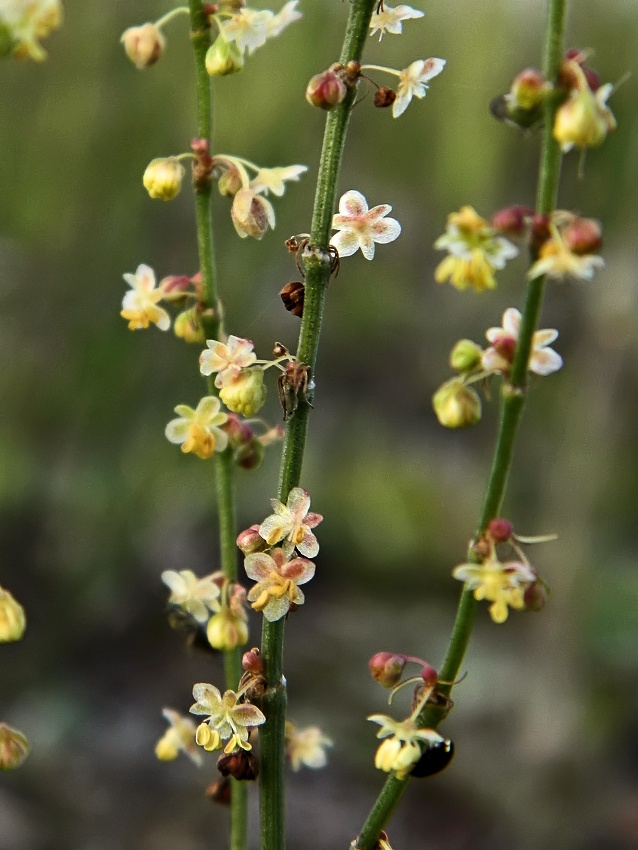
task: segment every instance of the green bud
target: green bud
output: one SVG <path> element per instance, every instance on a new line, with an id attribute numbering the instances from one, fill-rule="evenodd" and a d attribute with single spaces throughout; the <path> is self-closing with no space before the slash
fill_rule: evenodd
<path id="1" fill-rule="evenodd" d="M 450 364 L 451 368 L 458 372 L 465 373 L 471 372 L 475 370 L 480 366 L 481 362 L 482 349 L 472 341 L 467 339 L 462 339 L 457 342 L 453 348 L 450 355 Z"/>

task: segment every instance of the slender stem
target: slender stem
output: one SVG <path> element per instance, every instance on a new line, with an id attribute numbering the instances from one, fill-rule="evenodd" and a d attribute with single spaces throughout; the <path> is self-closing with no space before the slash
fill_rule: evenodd
<path id="1" fill-rule="evenodd" d="M 155 25 L 159 30 L 174 18 L 182 14 L 189 14 L 190 11 L 188 7 L 184 6 L 180 6 L 182 7 L 177 7 L 171 10 L 158 19 L 155 23 Z"/>
<path id="2" fill-rule="evenodd" d="M 326 288 L 330 276 L 331 262 L 328 248 L 339 174 L 348 124 L 356 92 L 354 87 L 342 103 L 327 115 L 312 218 L 310 248 L 304 253 L 305 277 L 304 309 L 297 350 L 298 361 L 309 366 L 310 375 L 314 374 L 321 330 Z M 264 620 L 261 649 L 267 686 L 262 705 L 267 721 L 260 729 L 261 774 L 260 781 L 260 798 L 262 850 L 283 850 L 285 843 L 284 731 L 287 696 L 283 673 L 284 619 L 273 623 Z M 285 502 L 291 489 L 299 485 L 307 434 L 310 406 L 305 399 L 300 399 L 297 410 L 289 422 L 283 448 L 279 485 L 279 499 Z M 373 9 L 378 0 L 352 0 L 340 60 L 344 65 L 351 61 L 360 61 Z"/>
<path id="3" fill-rule="evenodd" d="M 214 246 L 210 180 L 198 180 L 195 188 L 196 224 L 201 280 L 201 302 L 207 309 L 202 316 L 202 324 L 207 338 L 218 339 L 223 329 L 218 303 L 218 292 Z M 215 454 L 215 477 L 219 530 L 221 568 L 226 579 L 233 583 L 237 581 L 237 561 L 233 463 L 231 449 Z M 191 19 L 191 33 L 195 59 L 198 138 L 206 140 L 212 150 L 212 121 L 211 82 L 205 66 L 205 58 L 211 39 L 207 15 L 203 12 L 202 0 L 188 0 Z M 231 779 L 230 850 L 244 850 L 247 846 L 247 783 Z M 240 651 L 238 647 L 224 652 L 225 683 L 227 689 L 235 690 L 242 672 Z M 218 394 L 213 379 L 208 380 L 208 389 L 211 394 Z"/>
<path id="4" fill-rule="evenodd" d="M 545 280 L 540 278 L 529 282 L 518 342 L 510 379 L 503 386 L 501 396 L 501 410 L 497 440 L 477 533 L 482 532 L 492 518 L 498 515 L 504 496 L 511 465 L 515 441 L 525 402 L 528 365 L 533 339 L 541 312 Z M 556 102 L 548 101 L 546 107 L 537 196 L 537 212 L 547 214 L 555 209 L 560 173 L 561 156 L 559 147 L 552 136 Z M 462 589 L 451 638 L 439 672 L 440 679 L 451 684 L 457 677 L 471 637 L 476 604 L 471 591 Z M 354 845 L 357 850 L 374 850 L 380 831 L 384 828 L 407 784 L 407 778 L 402 780 L 391 774 L 386 781 Z M 556 80 L 562 57 L 567 0 L 549 0 L 544 70 L 547 79 Z M 426 706 L 419 718 L 420 723 L 435 728 L 445 715 L 439 708 Z M 450 694 L 453 685 L 447 684 L 437 688 L 444 694 Z"/>

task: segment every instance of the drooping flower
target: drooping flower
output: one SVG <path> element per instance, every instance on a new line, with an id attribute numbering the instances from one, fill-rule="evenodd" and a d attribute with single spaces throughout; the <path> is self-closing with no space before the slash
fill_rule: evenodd
<path id="1" fill-rule="evenodd" d="M 519 250 L 504 237 L 497 235 L 497 231 L 481 218 L 471 206 L 465 206 L 457 213 L 453 213 L 448 216 L 446 231 L 434 244 L 435 249 L 448 251 L 448 256 L 440 263 L 435 272 L 435 280 L 440 283 L 448 281 L 456 288 L 462 290 L 471 287 L 479 292 L 496 287 L 493 271 L 503 268 L 507 260 L 517 256 Z"/>
<path id="2" fill-rule="evenodd" d="M 399 82 L 397 88 L 397 96 L 392 107 L 393 118 L 399 117 L 407 108 L 413 97 L 420 99 L 425 96 L 428 88 L 427 82 L 442 72 L 447 61 L 439 58 L 429 58 L 425 60 L 417 60 L 399 73 Z"/>
<path id="3" fill-rule="evenodd" d="M 197 729 L 197 742 L 206 749 L 217 749 L 209 745 L 214 741 L 229 741 L 223 751 L 230 753 L 239 748 L 248 751 L 253 747 L 248 740 L 250 728 L 263 724 L 266 720 L 264 714 L 255 706 L 247 702 L 240 703 L 238 694 L 231 690 L 226 690 L 223 696 L 215 686 L 205 683 L 198 683 L 193 686 L 193 696 L 196 701 L 189 711 L 193 714 L 207 716 Z"/>
<path id="4" fill-rule="evenodd" d="M 566 101 L 559 106 L 556 112 L 553 130 L 553 135 L 564 153 L 575 147 L 582 149 L 601 145 L 608 133 L 616 128 L 616 121 L 606 102 L 614 90 L 613 84 L 600 85 L 596 91 L 592 91 L 584 71 L 577 61 L 566 61 L 561 73 L 572 82 L 571 92 Z"/>
<path id="5" fill-rule="evenodd" d="M 290 560 L 282 548 L 276 548 L 267 553 L 252 553 L 245 558 L 244 565 L 247 576 L 257 582 L 250 590 L 247 597 L 255 611 L 262 611 L 267 621 L 274 622 L 287 614 L 291 604 L 300 605 L 306 600 L 298 586 L 311 580 L 315 572 L 315 564 L 302 556 Z"/>
<path id="6" fill-rule="evenodd" d="M 378 205 L 370 209 L 364 196 L 356 190 L 349 190 L 339 200 L 339 213 L 333 216 L 332 227 L 338 231 L 331 239 L 331 245 L 336 248 L 341 257 L 350 256 L 360 248 L 365 258 L 372 261 L 375 253 L 375 243 L 385 244 L 395 240 L 401 234 L 401 226 L 396 219 L 384 217 L 393 209 L 389 204 Z"/>
<path id="7" fill-rule="evenodd" d="M 0 642 L 13 642 L 21 639 L 24 633 L 26 626 L 26 618 L 24 609 L 9 591 L 0 586 Z"/>
<path id="8" fill-rule="evenodd" d="M 61 26 L 63 18 L 63 7 L 59 0 L 3 0 L 0 4 L 0 28 L 6 31 L 5 37 L 9 40 L 8 50 L 18 59 L 28 58 L 34 61 L 40 62 L 46 59 L 47 53 L 39 42 Z"/>
<path id="9" fill-rule="evenodd" d="M 155 64 L 163 54 L 165 47 L 165 39 L 159 28 L 153 23 L 148 22 L 144 24 L 128 28 L 122 35 L 120 40 L 123 45 L 127 56 L 134 65 L 140 70 Z"/>
<path id="10" fill-rule="evenodd" d="M 485 600 L 491 602 L 489 610 L 492 620 L 496 623 L 504 623 L 508 616 L 508 607 L 520 610 L 525 607 L 524 591 L 537 580 L 536 574 L 530 566 L 519 561 L 500 562 L 493 552 L 482 564 L 468 562 L 455 567 L 452 572 L 453 577 L 465 583 L 469 589 L 473 591 L 476 601 Z"/>
<path id="11" fill-rule="evenodd" d="M 311 501 L 308 492 L 297 486 L 290 491 L 286 505 L 276 499 L 272 499 L 271 503 L 274 513 L 266 518 L 259 527 L 259 534 L 270 547 L 283 540 L 282 548 L 289 556 L 295 547 L 303 555 L 309 558 L 315 557 L 319 550 L 319 544 L 311 529 L 317 526 L 323 519 L 322 515 L 309 511 Z"/>
<path id="12" fill-rule="evenodd" d="M 156 288 L 156 279 L 153 269 L 144 264 L 140 264 L 134 274 L 126 273 L 122 276 L 131 288 L 124 296 L 122 304 L 121 316 L 128 321 L 131 330 L 148 328 L 149 324 L 155 324 L 159 329 L 164 331 L 170 329 L 170 317 L 166 310 L 158 306 L 165 294 L 161 286 Z"/>
<path id="13" fill-rule="evenodd" d="M 202 763 L 202 757 L 196 745 L 195 736 L 196 726 L 193 720 L 172 709 L 164 708 L 161 712 L 170 725 L 155 746 L 155 755 L 161 761 L 172 761 L 183 751 L 199 767 Z"/>
<path id="14" fill-rule="evenodd" d="M 519 336 L 521 320 L 521 314 L 516 308 L 509 308 L 503 313 L 502 328 L 492 327 L 487 330 L 486 337 L 491 344 L 483 353 L 481 359 L 483 368 L 488 372 L 508 373 L 512 363 Z M 529 371 L 542 376 L 548 375 L 560 369 L 563 362 L 561 357 L 552 349 L 548 347 L 558 336 L 558 331 L 551 329 L 535 331 L 528 367 Z"/>
<path id="15" fill-rule="evenodd" d="M 275 224 L 275 213 L 272 204 L 266 199 L 249 188 L 240 188 L 234 196 L 231 211 L 231 217 L 236 231 L 241 238 L 249 236 L 259 240 L 263 238 L 269 227 L 274 230 Z"/>
<path id="16" fill-rule="evenodd" d="M 528 272 L 528 278 L 532 280 L 545 274 L 550 278 L 561 280 L 568 276 L 583 280 L 591 280 L 597 268 L 604 267 L 604 259 L 600 256 L 589 252 L 577 251 L 570 246 L 558 226 L 550 224 L 551 238 L 544 242 L 540 248 L 538 260 L 532 265 Z"/>
<path id="17" fill-rule="evenodd" d="M 209 611 L 219 611 L 220 588 L 216 580 L 217 576 L 212 574 L 199 579 L 191 570 L 183 570 L 178 572 L 169 570 L 162 573 L 161 578 L 171 591 L 168 602 L 177 605 L 193 616 L 197 621 L 203 623 L 209 618 Z"/>
<path id="18" fill-rule="evenodd" d="M 423 745 L 432 746 L 445 740 L 439 733 L 432 729 L 418 727 L 415 720 L 412 716 L 402 721 L 397 721 L 390 717 L 382 714 L 375 714 L 366 718 L 382 726 L 376 737 L 386 739 L 380 744 L 375 757 L 375 765 L 378 769 L 388 772 L 395 772 L 399 778 L 403 778 L 409 774 L 411 770 L 421 757 Z"/>
<path id="19" fill-rule="evenodd" d="M 201 375 L 208 376 L 216 372 L 215 386 L 220 388 L 238 378 L 241 371 L 254 363 L 256 359 L 253 341 L 230 335 L 226 343 L 215 340 L 206 340 L 207 349 L 202 352 L 199 359 Z"/>
<path id="20" fill-rule="evenodd" d="M 260 168 L 250 184 L 252 191 L 266 195 L 271 190 L 275 196 L 281 197 L 285 193 L 285 181 L 299 181 L 300 176 L 308 170 L 307 166 L 303 165 L 293 165 L 285 167 Z"/>
<path id="21" fill-rule="evenodd" d="M 379 42 L 385 33 L 398 34 L 402 34 L 402 21 L 410 19 L 415 19 L 423 17 L 424 13 L 407 5 L 401 4 L 395 7 L 391 7 L 385 2 L 379 6 L 372 16 L 370 24 L 370 36 L 379 31 Z"/>
<path id="22" fill-rule="evenodd" d="M 300 729 L 291 721 L 287 720 L 285 726 L 285 743 L 286 755 L 290 762 L 292 769 L 296 772 L 303 766 L 315 769 L 319 769 L 325 766 L 327 762 L 326 748 L 333 746 L 333 742 L 329 737 L 325 736 L 320 728 L 316 726 L 311 726 Z"/>
<path id="23" fill-rule="evenodd" d="M 181 450 L 185 453 L 192 452 L 202 459 L 212 457 L 215 451 L 223 451 L 228 443 L 228 435 L 219 427 L 227 421 L 228 415 L 220 411 L 220 400 L 212 395 L 200 400 L 196 410 L 186 405 L 179 405 L 175 407 L 175 412 L 179 414 L 179 418 L 171 420 L 166 427 L 165 434 L 170 443 L 181 444 Z"/>

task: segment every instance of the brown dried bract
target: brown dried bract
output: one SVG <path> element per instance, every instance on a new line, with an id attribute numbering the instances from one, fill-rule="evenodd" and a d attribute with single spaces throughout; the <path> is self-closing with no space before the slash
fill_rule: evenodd
<path id="1" fill-rule="evenodd" d="M 292 361 L 286 364 L 283 371 L 278 380 L 279 399 L 283 410 L 283 417 L 285 422 L 292 417 L 297 409 L 300 397 L 305 402 L 310 404 L 307 398 L 307 392 L 310 381 L 310 368 L 305 364 Z"/>

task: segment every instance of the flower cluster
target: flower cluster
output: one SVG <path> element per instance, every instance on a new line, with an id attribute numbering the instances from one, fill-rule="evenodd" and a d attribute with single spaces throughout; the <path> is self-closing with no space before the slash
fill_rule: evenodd
<path id="1" fill-rule="evenodd" d="M 251 728 L 261 725 L 266 721 L 264 714 L 255 706 L 244 700 L 244 695 L 228 690 L 222 695 L 215 686 L 205 683 L 200 683 L 193 686 L 193 696 L 196 702 L 190 709 L 190 713 L 208 717 L 197 728 L 195 736 L 196 743 L 207 751 L 220 750 L 225 741 L 224 751 L 227 755 L 237 750 L 251 751 L 252 746 L 248 739 Z"/>
<path id="2" fill-rule="evenodd" d="M 502 236 L 470 206 L 463 206 L 461 210 L 448 216 L 446 232 L 436 240 L 434 247 L 439 250 L 446 249 L 449 255 L 440 263 L 435 272 L 436 282 L 443 283 L 448 281 L 459 290 L 471 288 L 479 292 L 496 287 L 494 271 L 502 269 L 505 265 L 506 261 L 518 255 L 518 248 Z"/>
<path id="3" fill-rule="evenodd" d="M 446 382 L 434 393 L 433 406 L 440 423 L 445 427 L 460 428 L 475 424 L 481 418 L 481 406 L 479 397 L 470 384 L 485 380 L 494 374 L 509 375 L 516 351 L 522 315 L 516 308 L 508 308 L 503 313 L 502 326 L 489 328 L 486 332 L 486 339 L 491 343 L 485 350 L 470 340 L 460 340 L 454 347 L 450 356 L 450 365 L 460 374 Z M 550 328 L 534 332 L 527 371 L 545 377 L 561 368 L 563 361 L 559 354 L 548 346 L 558 338 L 558 331 Z"/>
<path id="4" fill-rule="evenodd" d="M 315 565 L 308 557 L 314 557 L 319 552 L 319 543 L 311 530 L 322 521 L 321 515 L 309 511 L 310 497 L 306 491 L 299 487 L 291 489 L 286 505 L 276 500 L 272 500 L 273 513 L 258 526 L 251 527 L 238 536 L 238 545 L 246 555 L 244 565 L 246 574 L 257 583 L 249 590 L 247 598 L 254 610 L 262 611 L 267 621 L 276 621 L 288 613 L 292 605 L 298 606 L 304 603 L 305 597 L 299 586 L 308 582 L 315 574 Z M 295 556 L 295 549 L 307 557 Z"/>
<path id="5" fill-rule="evenodd" d="M 22 0 L 4 0 L 0 5 L 0 36 L 3 43 L 3 55 L 11 53 L 18 59 L 28 58 L 37 62 L 45 61 L 47 54 L 40 42 L 61 26 L 63 18 L 63 8 L 60 0 L 31 0 L 27 3 Z"/>

